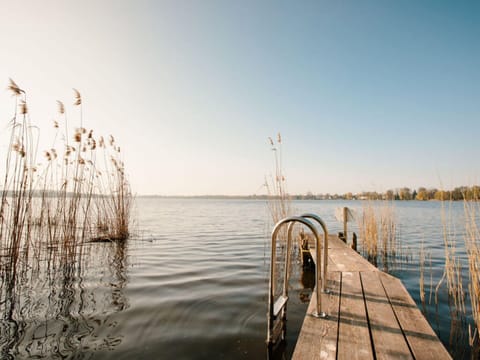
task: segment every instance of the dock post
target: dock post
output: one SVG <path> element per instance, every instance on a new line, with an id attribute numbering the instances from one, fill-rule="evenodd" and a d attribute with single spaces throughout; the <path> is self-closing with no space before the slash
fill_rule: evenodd
<path id="1" fill-rule="evenodd" d="M 344 206 L 343 211 L 344 235 L 345 243 L 348 244 L 348 237 L 347 228 L 348 212 L 348 208 Z"/>

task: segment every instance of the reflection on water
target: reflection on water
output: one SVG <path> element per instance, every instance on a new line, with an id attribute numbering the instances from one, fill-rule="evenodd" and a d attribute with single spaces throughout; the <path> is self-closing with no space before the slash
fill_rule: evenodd
<path id="1" fill-rule="evenodd" d="M 56 259 L 52 258 L 52 249 L 47 249 L 41 253 L 41 257 L 24 255 L 14 269 L 3 267 L 1 273 L 1 298 L 0 309 L 2 317 L 0 321 L 0 355 L 2 359 L 15 358 L 68 358 L 80 355 L 84 356 L 100 350 L 110 350 L 121 344 L 122 336 L 112 335 L 111 330 L 117 325 L 109 319 L 111 314 L 127 309 L 129 305 L 124 290 L 127 281 L 126 272 L 126 259 L 127 245 L 123 243 L 113 243 L 95 244 L 91 243 L 79 246 L 67 256 Z"/>

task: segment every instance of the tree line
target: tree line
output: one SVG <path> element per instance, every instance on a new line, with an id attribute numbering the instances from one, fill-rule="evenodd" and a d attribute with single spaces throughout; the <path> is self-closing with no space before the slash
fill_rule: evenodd
<path id="1" fill-rule="evenodd" d="M 407 187 L 403 187 L 395 190 L 390 189 L 384 192 L 368 192 L 354 193 L 350 192 L 343 194 L 313 194 L 311 191 L 304 195 L 293 195 L 292 198 L 299 200 L 338 200 L 342 199 L 349 200 L 416 200 L 420 201 L 435 200 L 455 200 L 480 200 L 480 186 L 474 185 L 476 186 L 463 186 L 457 187 L 452 190 L 445 190 L 434 188 L 419 187 L 418 189 L 411 189 Z"/>

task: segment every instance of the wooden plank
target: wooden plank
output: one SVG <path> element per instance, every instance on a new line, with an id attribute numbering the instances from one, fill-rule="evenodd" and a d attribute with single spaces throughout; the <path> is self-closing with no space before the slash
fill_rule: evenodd
<path id="1" fill-rule="evenodd" d="M 362 272 L 361 277 L 370 328 L 377 360 L 382 359 L 414 359 L 409 349 L 405 338 L 391 306 L 377 272 Z"/>
<path id="2" fill-rule="evenodd" d="M 341 271 L 353 272 L 351 271 L 378 271 L 378 269 L 371 264 L 366 260 L 358 254 L 349 248 L 345 248 L 343 251 L 335 250 L 330 251 L 330 257 L 333 261 Z"/>
<path id="3" fill-rule="evenodd" d="M 432 359 L 439 360 L 452 358 L 432 329 L 401 282 L 401 281 L 385 273 L 379 273 L 380 278 L 385 289 L 387 295 L 412 352 L 416 359 Z"/>
<path id="4" fill-rule="evenodd" d="M 354 250 L 345 245 L 342 241 L 335 237 L 333 242 L 331 243 L 335 244 L 331 248 L 329 242 L 329 271 L 380 271 L 370 263 Z M 310 252 L 313 259 L 316 264 L 316 252 L 314 248 L 310 248 Z"/>
<path id="5" fill-rule="evenodd" d="M 373 354 L 370 337 L 360 277 L 358 272 L 343 272 L 342 275 L 339 324 L 338 351 L 337 359 L 346 359 L 350 360 L 357 359 L 373 359 Z"/>
<path id="6" fill-rule="evenodd" d="M 307 312 L 293 355 L 292 359 L 300 360 L 309 359 L 335 359 L 337 348 L 338 312 L 339 308 L 341 273 L 332 271 L 329 275 L 329 285 L 331 290 L 331 294 L 322 294 L 322 303 L 323 309 L 328 315 L 327 319 L 314 318 L 310 315 L 316 311 L 316 298 L 313 293 Z"/>

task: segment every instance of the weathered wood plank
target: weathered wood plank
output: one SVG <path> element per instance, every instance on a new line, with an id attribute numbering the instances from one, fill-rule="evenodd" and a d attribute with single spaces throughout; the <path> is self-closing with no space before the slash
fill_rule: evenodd
<path id="1" fill-rule="evenodd" d="M 394 277 L 384 273 L 379 273 L 380 278 L 387 294 L 390 302 L 415 358 L 418 359 L 433 359 L 437 360 L 446 359 L 451 359 L 450 355 L 432 329 L 401 282 Z"/>
<path id="2" fill-rule="evenodd" d="M 359 273 L 357 272 L 342 272 L 340 308 L 339 325 L 338 352 L 337 359 L 346 359 L 350 360 L 357 359 L 373 359 L 373 355 L 368 324 Z"/>
<path id="3" fill-rule="evenodd" d="M 379 271 L 371 264 L 357 253 L 349 248 L 346 248 L 342 250 L 338 249 L 334 249 L 330 251 L 330 257 L 332 261 L 337 267 L 341 271 L 345 271 L 349 272 L 356 271 Z"/>
<path id="4" fill-rule="evenodd" d="M 414 359 L 409 349 L 405 338 L 391 306 L 377 272 L 362 272 L 361 276 L 370 329 L 373 341 L 376 359 Z"/>
<path id="5" fill-rule="evenodd" d="M 335 359 L 337 348 L 338 312 L 339 308 L 341 274 L 333 271 L 329 275 L 330 294 L 322 294 L 322 303 L 323 309 L 328 315 L 328 319 L 321 319 L 310 316 L 316 311 L 316 297 L 312 296 L 302 328 L 292 358 L 297 360 L 310 359 Z"/>
<path id="6" fill-rule="evenodd" d="M 347 246 L 336 236 L 329 236 L 329 271 L 379 271 L 376 267 L 371 264 L 359 254 L 355 251 Z M 310 250 L 311 256 L 316 264 L 316 252 L 313 246 Z"/>
<path id="7" fill-rule="evenodd" d="M 327 320 L 314 318 L 309 315 L 316 310 L 316 299 L 313 295 L 293 355 L 293 359 L 364 359 L 373 358 L 375 350 L 377 359 L 408 359 L 412 358 L 441 360 L 451 358 L 410 296 L 401 281 L 380 271 L 335 236 L 330 236 L 329 241 L 329 280 L 327 288 L 332 289 L 332 295 L 322 294 L 323 309 L 330 315 Z M 315 250 L 311 252 L 315 261 Z"/>

